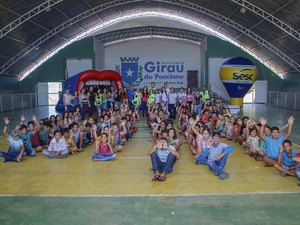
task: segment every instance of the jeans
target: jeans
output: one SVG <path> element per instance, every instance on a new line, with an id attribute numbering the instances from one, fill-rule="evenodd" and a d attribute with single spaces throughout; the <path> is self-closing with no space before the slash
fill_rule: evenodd
<path id="1" fill-rule="evenodd" d="M 115 110 L 120 110 L 120 108 L 121 102 L 117 101 L 115 101 L 114 106 Z"/>
<path id="2" fill-rule="evenodd" d="M 168 106 L 168 110 L 170 113 L 170 118 L 174 120 L 176 119 L 176 109 L 175 104 L 169 104 Z"/>
<path id="3" fill-rule="evenodd" d="M 113 111 L 114 109 L 114 101 L 108 101 L 107 105 L 108 103 L 108 110 L 112 109 Z"/>
<path id="4" fill-rule="evenodd" d="M 225 155 L 224 155 L 220 161 L 217 160 L 209 162 L 208 165 L 209 169 L 213 171 L 218 175 L 220 175 L 223 171 L 224 167 L 225 167 L 228 156 L 228 154 L 227 154 Z"/>
<path id="5" fill-rule="evenodd" d="M 115 158 L 116 158 L 117 155 L 114 153 L 100 154 L 102 153 L 93 153 L 92 156 L 93 161 L 94 159 L 102 161 L 106 161 L 111 160 Z"/>
<path id="6" fill-rule="evenodd" d="M 142 112 L 142 116 L 145 117 L 145 114 L 147 116 L 148 109 L 147 102 L 142 102 L 141 105 Z"/>
<path id="7" fill-rule="evenodd" d="M 201 105 L 199 104 L 200 105 L 195 105 L 194 108 L 194 113 L 198 115 L 200 115 L 201 111 Z"/>
<path id="8" fill-rule="evenodd" d="M 83 142 L 85 146 L 89 144 L 91 141 L 92 143 L 92 133 L 90 132 L 89 132 L 85 133 L 85 134 Z"/>
<path id="9" fill-rule="evenodd" d="M 108 103 L 102 103 L 101 108 L 103 110 L 107 111 L 108 109 Z"/>
<path id="10" fill-rule="evenodd" d="M 202 164 L 207 165 L 208 157 L 203 154 L 199 154 L 195 156 L 196 162 L 198 164 Z"/>
<path id="11" fill-rule="evenodd" d="M 53 158 L 59 158 L 59 157 L 52 155 L 52 153 L 47 150 L 43 150 L 42 153 L 48 157 Z M 60 157 L 61 155 L 61 157 L 64 156 L 68 155 L 69 151 L 68 153 L 68 150 L 63 150 L 61 153 Z"/>
<path id="12" fill-rule="evenodd" d="M 195 156 L 196 162 L 198 164 L 202 164 L 207 165 L 208 157 L 209 149 L 205 149 L 202 154 L 199 154 Z"/>
<path id="13" fill-rule="evenodd" d="M 101 114 L 101 112 L 102 104 L 98 104 L 100 105 L 95 105 L 96 109 L 96 118 L 98 119 Z"/>
<path id="14" fill-rule="evenodd" d="M 135 108 L 132 102 L 130 100 L 129 103 L 129 108 L 130 110 L 134 110 Z"/>
<path id="15" fill-rule="evenodd" d="M 173 170 L 173 165 L 174 165 L 176 161 L 176 157 L 173 154 L 169 153 L 168 157 L 166 162 L 161 162 L 156 152 L 155 152 L 150 155 L 152 164 L 153 171 L 154 173 L 158 172 L 161 173 L 165 173 L 167 174 L 172 172 Z"/>
<path id="16" fill-rule="evenodd" d="M 20 150 L 19 152 L 17 151 L 8 151 L 7 153 L 5 152 L 0 151 L 0 157 L 3 157 L 5 161 L 17 161 L 17 158 L 20 153 Z"/>
<path id="17" fill-rule="evenodd" d="M 94 113 L 95 109 L 95 107 L 94 103 L 91 103 L 89 108 L 88 109 L 88 113 L 89 117 L 92 117 Z"/>
<path id="18" fill-rule="evenodd" d="M 36 155 L 36 151 L 32 148 L 27 146 L 25 146 L 25 152 L 23 153 L 26 153 L 22 155 L 26 156 L 24 155 L 29 156 L 35 156 Z"/>
<path id="19" fill-rule="evenodd" d="M 300 178 L 300 167 L 298 165 L 296 168 L 296 175 L 299 180 Z"/>
<path id="20" fill-rule="evenodd" d="M 85 118 L 86 109 L 87 103 L 82 103 L 82 106 L 80 112 L 81 117 L 81 121 L 83 121 Z"/>
<path id="21" fill-rule="evenodd" d="M 67 111 L 68 112 L 72 112 L 73 110 L 73 109 L 72 105 L 66 105 Z"/>

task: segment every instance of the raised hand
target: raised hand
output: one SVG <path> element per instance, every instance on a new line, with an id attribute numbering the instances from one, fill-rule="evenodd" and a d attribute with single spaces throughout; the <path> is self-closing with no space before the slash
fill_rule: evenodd
<path id="1" fill-rule="evenodd" d="M 33 121 L 36 121 L 37 119 L 35 115 L 33 115 L 32 118 Z"/>
<path id="2" fill-rule="evenodd" d="M 292 116 L 291 115 L 288 119 L 288 123 L 289 125 L 293 125 L 295 118 Z"/>
<path id="3" fill-rule="evenodd" d="M 283 149 L 283 146 L 280 144 L 278 144 L 278 148 L 279 148 L 281 154 L 284 150 Z"/>
<path id="4" fill-rule="evenodd" d="M 23 123 L 25 120 L 25 116 L 22 114 L 20 118 L 20 119 Z"/>
<path id="5" fill-rule="evenodd" d="M 5 125 L 8 125 L 10 121 L 9 121 L 8 117 L 5 117 L 4 120 Z"/>
<path id="6" fill-rule="evenodd" d="M 264 126 L 267 124 L 267 120 L 265 118 L 261 117 L 259 121 L 260 121 L 261 125 Z"/>

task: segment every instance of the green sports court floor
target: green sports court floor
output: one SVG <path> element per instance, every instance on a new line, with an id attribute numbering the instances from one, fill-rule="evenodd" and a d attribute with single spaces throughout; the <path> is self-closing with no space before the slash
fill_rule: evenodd
<path id="1" fill-rule="evenodd" d="M 117 225 L 166 224 L 170 225 L 177 224 L 244 224 L 268 224 L 272 225 L 277 224 L 299 224 L 300 217 L 299 208 L 300 201 L 299 194 L 240 194 L 242 195 L 190 196 L 148 197 L 43 197 L 4 197 L 0 198 L 1 202 L 0 217 L 1 224 L 41 224 L 45 225 L 56 224 L 106 224 Z"/>
<path id="2" fill-rule="evenodd" d="M 140 129 L 130 144 L 126 146 L 124 152 L 118 154 L 117 160 L 110 162 L 91 162 L 92 145 L 82 153 L 60 160 L 53 160 L 46 158 L 39 153 L 35 158 L 26 158 L 20 163 L 0 163 L 0 224 L 128 224 L 300 224 L 300 188 L 296 184 L 296 178 L 290 177 L 281 177 L 278 172 L 271 168 L 264 167 L 262 162 L 256 162 L 244 154 L 238 145 L 234 144 L 235 151 L 231 154 L 225 169 L 231 174 L 228 180 L 222 181 L 208 170 L 206 166 L 196 165 L 187 145 L 183 146 L 180 158 L 176 163 L 174 170 L 165 183 L 152 182 L 151 164 L 147 152 L 151 145 L 147 128 L 143 122 L 139 122 Z M 276 124 L 283 125 L 289 115 L 295 115 L 296 121 L 293 131 L 293 142 L 299 140 L 299 111 L 285 110 L 260 105 L 254 106 L 250 105 L 244 107 L 243 112 L 253 117 L 265 116 Z M 28 116 L 34 113 L 39 117 L 48 116 L 54 112 L 53 108 L 40 107 L 35 109 L 26 110 L 22 113 Z M 6 151 L 7 145 L 5 139 L 0 137 L 0 148 Z M 17 116 L 23 112 L 17 111 L 13 116 Z"/>

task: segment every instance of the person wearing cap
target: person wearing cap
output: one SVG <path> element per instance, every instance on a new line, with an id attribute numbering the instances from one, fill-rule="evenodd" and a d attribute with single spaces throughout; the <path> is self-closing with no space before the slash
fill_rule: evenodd
<path id="1" fill-rule="evenodd" d="M 223 180 L 229 178 L 229 174 L 225 172 L 224 171 L 224 167 L 225 167 L 228 156 L 234 149 L 233 147 L 221 142 L 220 141 L 220 133 L 218 132 L 213 132 L 212 137 L 212 145 L 210 146 L 206 149 L 205 150 L 203 154 L 208 156 L 207 157 L 207 164 L 210 170 L 212 170 L 219 178 Z"/>
<path id="2" fill-rule="evenodd" d="M 3 157 L 3 162 L 13 161 L 14 162 L 20 162 L 22 158 L 25 148 L 23 142 L 19 137 L 19 133 L 17 130 L 13 130 L 10 136 L 7 132 L 7 127 L 9 123 L 9 119 L 7 117 L 3 119 L 5 124 L 4 127 L 3 132 L 9 142 L 9 145 L 8 152 L 4 152 L 0 151 L 0 156 Z"/>
<path id="3" fill-rule="evenodd" d="M 200 91 L 200 95 L 202 96 L 202 103 L 207 102 L 205 101 L 210 101 L 209 90 L 207 90 L 205 85 L 202 86 L 202 91 Z"/>

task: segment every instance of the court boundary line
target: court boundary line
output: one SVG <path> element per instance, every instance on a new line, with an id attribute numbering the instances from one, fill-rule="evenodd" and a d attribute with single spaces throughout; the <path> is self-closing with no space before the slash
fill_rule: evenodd
<path id="1" fill-rule="evenodd" d="M 236 196 L 257 195 L 269 195 L 290 194 L 300 194 L 300 189 L 299 191 L 281 192 L 280 191 L 276 192 L 242 192 L 214 193 L 192 194 L 151 194 L 131 195 L 133 194 L 125 195 L 127 194 L 121 195 L 120 194 L 114 195 L 111 194 L 107 195 L 97 195 L 93 194 L 79 195 L 72 194 L 68 195 L 64 194 L 15 194 L 0 194 L 0 198 L 3 197 L 39 197 L 43 198 L 48 197 L 71 197 L 86 198 L 90 197 L 105 198 L 126 198 L 130 197 L 134 198 L 145 197 L 155 197 L 153 198 L 162 197 L 208 197 L 229 196 Z"/>

